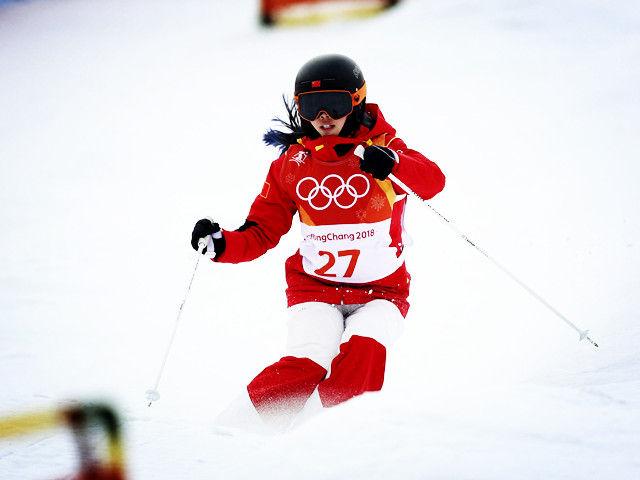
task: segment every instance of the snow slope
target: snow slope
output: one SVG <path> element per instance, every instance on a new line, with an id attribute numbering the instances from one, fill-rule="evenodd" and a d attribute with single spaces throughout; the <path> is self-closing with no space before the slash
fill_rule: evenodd
<path id="1" fill-rule="evenodd" d="M 640 151 L 640 13 L 637 1 L 407 1 L 390 13 L 364 22 L 330 24 L 313 28 L 264 31 L 255 26 L 254 1 L 34 0 L 0 5 L 0 226 L 0 412 L 5 414 L 54 405 L 67 399 L 107 399 L 119 407 L 125 421 L 131 478 L 416 479 L 640 479 L 640 295 L 639 157 Z M 297 225 L 279 246 L 253 264 L 200 266 L 160 388 L 162 399 L 147 409 L 143 391 L 152 386 L 195 260 L 188 244 L 193 221 L 210 214 L 228 228 L 240 226 L 276 152 L 260 144 L 271 117 L 282 112 L 280 95 L 291 91 L 294 74 L 307 57 L 339 51 L 355 58 L 367 76 L 370 101 L 377 102 L 405 140 L 440 164 L 449 179 L 445 191 L 431 203 L 481 246 L 516 273 L 579 326 L 590 330 L 602 347 L 596 351 L 461 240 L 418 201 L 411 202 L 406 223 L 415 242 L 408 260 L 413 277 L 412 304 L 404 335 L 390 356 L 385 389 L 328 411 L 286 435 L 226 437 L 213 433 L 211 420 L 260 369 L 277 359 L 285 341 L 283 260 L 296 248 Z M 0 479 L 44 478 L 55 463 L 70 461 L 55 440 L 47 436 L 0 445 Z"/>

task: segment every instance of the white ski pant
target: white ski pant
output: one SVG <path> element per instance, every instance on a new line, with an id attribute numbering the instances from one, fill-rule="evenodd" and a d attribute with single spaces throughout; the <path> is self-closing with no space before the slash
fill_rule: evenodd
<path id="1" fill-rule="evenodd" d="M 341 344 L 348 342 L 353 335 L 372 338 L 388 349 L 402 333 L 404 319 L 397 307 L 389 301 L 377 299 L 365 304 L 353 305 L 335 305 L 319 302 L 308 302 L 292 306 L 288 310 L 288 334 L 285 355 L 302 358 L 309 358 L 330 372 L 331 362 L 339 353 Z"/>
<path id="2" fill-rule="evenodd" d="M 292 420 L 303 421 L 324 408 L 336 405 L 364 392 L 381 390 L 383 382 L 387 350 L 401 333 L 404 319 L 397 307 L 389 301 L 377 299 L 363 305 L 334 305 L 318 302 L 311 302 L 295 305 L 288 309 L 288 332 L 285 356 L 259 373 L 249 384 L 245 393 L 216 419 L 216 426 L 248 429 L 273 428 L 280 430 L 291 425 Z"/>

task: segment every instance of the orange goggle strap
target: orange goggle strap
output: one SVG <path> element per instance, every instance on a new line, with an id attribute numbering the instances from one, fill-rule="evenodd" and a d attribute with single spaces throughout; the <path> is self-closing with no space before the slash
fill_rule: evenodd
<path id="1" fill-rule="evenodd" d="M 302 93 L 294 96 L 294 100 L 297 104 L 299 101 L 299 97 L 303 95 L 317 93 L 343 92 L 346 92 L 350 94 L 352 99 L 352 106 L 356 106 L 360 104 L 366 97 L 367 91 L 366 83 L 364 83 L 362 87 L 353 93 L 347 90 L 315 90 L 307 92 Z"/>

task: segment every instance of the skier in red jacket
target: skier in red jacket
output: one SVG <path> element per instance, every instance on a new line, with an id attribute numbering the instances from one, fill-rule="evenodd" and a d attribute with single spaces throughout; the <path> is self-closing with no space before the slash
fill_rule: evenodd
<path id="1" fill-rule="evenodd" d="M 366 103 L 366 84 L 361 70 L 351 59 L 340 55 L 326 55 L 312 59 L 301 68 L 296 78 L 293 105 L 286 104 L 290 119 L 281 122 L 290 132 L 271 130 L 265 134 L 265 142 L 280 148 L 282 153 L 271 165 L 262 189 L 252 205 L 245 223 L 235 231 L 222 230 L 217 223 L 205 218 L 197 222 L 192 235 L 192 246 L 197 250 L 199 240 L 205 238 L 207 246 L 203 253 L 215 251 L 214 262 L 237 263 L 253 260 L 275 246 L 290 229 L 294 213 L 299 215 L 302 236 L 300 247 L 286 262 L 287 296 L 289 313 L 287 347 L 283 357 L 257 375 L 247 386 L 248 404 L 266 421 L 285 418 L 289 421 L 304 408 L 330 407 L 365 392 L 381 390 L 383 383 L 387 350 L 398 336 L 409 307 L 407 300 L 410 280 L 404 261 L 404 212 L 408 193 L 387 177 L 391 174 L 423 199 L 430 199 L 444 188 L 445 178 L 438 166 L 420 153 L 409 148 L 384 118 L 377 105 Z"/>

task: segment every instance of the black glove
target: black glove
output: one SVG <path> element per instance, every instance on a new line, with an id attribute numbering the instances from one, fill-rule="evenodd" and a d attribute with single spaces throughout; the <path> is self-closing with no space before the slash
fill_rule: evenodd
<path id="1" fill-rule="evenodd" d="M 398 161 L 397 154 L 389 148 L 373 145 L 365 148 L 362 152 L 360 163 L 360 168 L 365 172 L 372 174 L 373 177 L 379 180 L 383 180 L 387 178 Z"/>
<path id="2" fill-rule="evenodd" d="M 207 218 L 197 221 L 192 232 L 191 245 L 196 251 L 199 250 L 199 241 L 211 235 L 211 240 L 205 248 L 203 249 L 202 254 L 206 254 L 208 249 L 210 249 L 212 245 L 216 256 L 220 256 L 224 251 L 226 244 L 224 237 L 222 234 L 219 224 Z"/>

